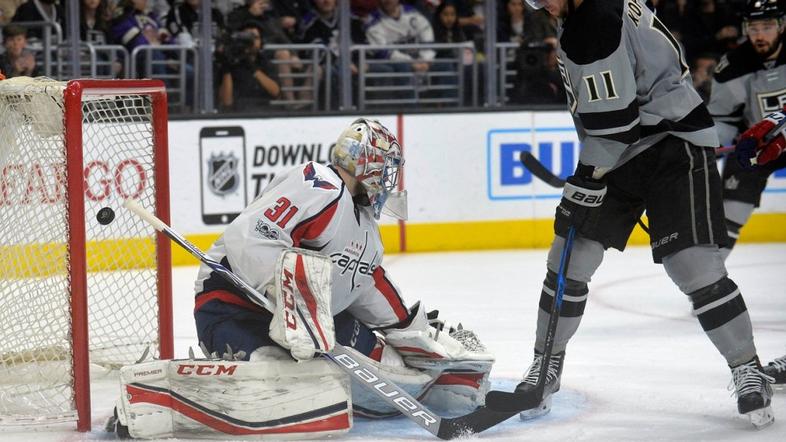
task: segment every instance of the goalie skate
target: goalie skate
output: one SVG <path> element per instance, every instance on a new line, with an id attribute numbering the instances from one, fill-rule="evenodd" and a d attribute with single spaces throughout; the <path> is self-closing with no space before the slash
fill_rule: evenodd
<path id="1" fill-rule="evenodd" d="M 752 425 L 757 429 L 761 429 L 770 425 L 774 422 L 774 415 L 770 406 L 772 394 L 771 384 L 775 379 L 764 374 L 757 357 L 748 362 L 732 368 L 732 374 L 733 378 L 729 388 L 733 390 L 737 397 L 738 413 L 748 416 Z"/>

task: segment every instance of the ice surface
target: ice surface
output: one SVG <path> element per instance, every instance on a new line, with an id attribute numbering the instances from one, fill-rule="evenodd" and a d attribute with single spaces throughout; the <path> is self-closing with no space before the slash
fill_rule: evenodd
<path id="1" fill-rule="evenodd" d="M 727 389 L 731 372 L 690 313 L 689 301 L 672 284 L 660 266 L 652 264 L 648 248 L 631 248 L 623 254 L 610 250 L 590 286 L 590 294 L 582 325 L 568 347 L 561 391 L 555 395 L 551 414 L 525 423 L 515 417 L 471 439 L 487 440 L 590 441 L 699 441 L 786 441 L 786 391 L 777 392 L 773 402 L 776 424 L 757 432 L 736 411 L 736 402 Z M 421 299 L 428 309 L 440 309 L 440 315 L 473 329 L 498 358 L 492 374 L 494 387 L 511 390 L 531 360 L 540 287 L 545 274 L 545 250 L 456 253 L 404 254 L 387 256 L 384 265 L 409 304 Z M 742 245 L 736 248 L 727 262 L 731 278 L 740 286 L 754 324 L 756 344 L 763 362 L 786 354 L 786 244 Z M 102 430 L 119 387 L 109 378 L 98 385 L 93 394 L 93 432 L 79 435 L 68 426 L 54 431 L 3 432 L 0 441 L 71 441 L 112 438 Z M 196 344 L 192 291 L 196 267 L 182 267 L 174 269 L 176 357 L 186 357 L 188 347 Z M 353 430 L 340 440 L 436 440 L 429 433 L 403 418 L 376 421 L 356 418 Z"/>

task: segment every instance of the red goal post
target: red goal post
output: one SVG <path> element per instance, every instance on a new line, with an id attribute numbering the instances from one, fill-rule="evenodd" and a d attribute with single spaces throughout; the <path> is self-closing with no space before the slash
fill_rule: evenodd
<path id="1" fill-rule="evenodd" d="M 167 100 L 163 83 L 156 80 L 74 80 L 66 83 L 44 78 L 21 78 L 0 81 L 0 305 L 0 425 L 43 424 L 76 420 L 78 431 L 90 431 L 90 368 L 114 369 L 146 358 L 173 358 L 171 290 L 171 256 L 169 240 L 120 207 L 126 197 L 136 198 L 159 217 L 169 223 L 169 196 L 167 138 Z M 97 221 L 96 214 L 104 206 L 114 210 L 116 218 L 105 226 Z"/>

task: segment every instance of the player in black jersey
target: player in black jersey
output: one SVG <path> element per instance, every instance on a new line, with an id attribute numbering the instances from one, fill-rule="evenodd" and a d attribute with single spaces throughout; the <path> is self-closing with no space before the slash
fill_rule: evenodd
<path id="1" fill-rule="evenodd" d="M 783 44 L 785 7 L 782 0 L 749 0 L 744 11 L 743 29 L 748 39 L 737 48 L 724 55 L 715 72 L 708 108 L 716 124 L 721 144 L 731 144 L 739 133 L 750 130 L 749 139 L 765 136 L 767 131 L 762 125 L 756 130 L 750 128 L 766 115 L 781 110 L 786 102 L 786 51 Z M 727 232 L 730 238 L 728 245 L 720 250 L 725 257 L 729 255 L 742 227 L 746 224 L 754 210 L 759 205 L 769 177 L 777 170 L 786 168 L 786 155 L 781 155 L 776 145 L 784 136 L 776 136 L 768 154 L 755 167 L 751 167 L 750 158 L 756 154 L 749 149 L 731 155 L 725 163 L 723 173 L 723 193 Z M 777 384 L 786 384 L 786 356 L 782 356 L 764 367 L 765 372 L 774 378 Z"/>
<path id="2" fill-rule="evenodd" d="M 719 145 L 711 116 L 693 86 L 679 43 L 641 0 L 527 0 L 534 7 L 543 8 L 561 20 L 559 58 L 569 106 L 583 148 L 574 174 L 567 181 L 554 223 L 556 236 L 546 261 L 548 270 L 541 293 L 534 361 L 517 391 L 532 391 L 542 364 L 551 304 L 555 294 L 560 259 L 570 227 L 577 231 L 566 276 L 566 286 L 548 368 L 544 402 L 539 409 L 521 414 L 525 418 L 548 411 L 551 392 L 558 391 L 566 345 L 580 324 L 588 294 L 588 283 L 602 261 L 605 248 L 623 249 L 638 217 L 647 209 L 653 258 L 691 300 L 701 326 L 731 367 L 740 413 L 748 415 L 756 428 L 772 424 L 770 377 L 764 375 L 756 353 L 750 319 L 738 286 L 729 278 L 719 248 L 728 242 L 723 215 L 721 185 L 713 148 Z"/>

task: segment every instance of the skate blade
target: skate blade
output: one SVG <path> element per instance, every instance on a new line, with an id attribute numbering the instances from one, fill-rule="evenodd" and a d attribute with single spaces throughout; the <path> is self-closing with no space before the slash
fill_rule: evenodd
<path id="1" fill-rule="evenodd" d="M 519 416 L 522 421 L 526 421 L 538 418 L 547 414 L 550 412 L 552 402 L 551 395 L 550 395 L 542 401 L 538 406 L 532 409 L 526 410 L 519 413 Z"/>
<path id="2" fill-rule="evenodd" d="M 755 429 L 760 430 L 774 423 L 774 414 L 770 406 L 768 406 L 763 408 L 746 413 Z"/>

